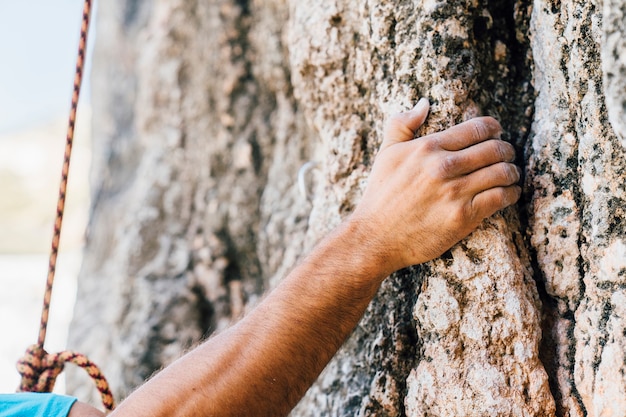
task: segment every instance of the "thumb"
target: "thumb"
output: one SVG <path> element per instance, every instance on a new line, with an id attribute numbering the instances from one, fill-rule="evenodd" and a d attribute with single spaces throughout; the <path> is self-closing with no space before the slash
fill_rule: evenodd
<path id="1" fill-rule="evenodd" d="M 396 143 L 408 141 L 414 139 L 416 130 L 423 124 L 427 117 L 430 105 L 428 99 L 422 97 L 413 108 L 406 112 L 399 113 L 392 116 L 387 123 L 384 129 L 384 135 L 380 150 L 382 150 Z"/>

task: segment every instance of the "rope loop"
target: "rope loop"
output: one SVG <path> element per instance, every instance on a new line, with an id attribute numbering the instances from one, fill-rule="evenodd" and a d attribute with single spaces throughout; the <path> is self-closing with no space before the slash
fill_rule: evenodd
<path id="1" fill-rule="evenodd" d="M 95 383 L 96 387 L 100 393 L 102 402 L 106 410 L 113 410 L 115 403 L 108 382 L 99 367 L 84 355 L 73 351 L 64 351 L 53 354 L 49 354 L 42 348 L 39 345 L 35 344 L 28 347 L 23 357 L 17 363 L 17 369 L 22 377 L 18 391 L 25 392 L 50 392 L 53 390 L 57 377 L 63 370 L 65 363 L 72 363 L 84 369 Z"/>

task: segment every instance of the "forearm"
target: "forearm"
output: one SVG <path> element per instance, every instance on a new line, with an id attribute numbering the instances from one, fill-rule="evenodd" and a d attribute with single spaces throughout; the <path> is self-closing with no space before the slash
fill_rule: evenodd
<path id="1" fill-rule="evenodd" d="M 122 403 L 114 415 L 186 416 L 215 415 L 286 415 L 313 382 L 355 326 L 386 275 L 392 271 L 385 267 L 384 255 L 374 242 L 367 242 L 368 232 L 356 222 L 346 222 L 327 238 L 298 266 L 283 281 L 254 311 L 234 327 L 208 341 L 156 376 Z"/>
<path id="2" fill-rule="evenodd" d="M 295 405 L 356 325 L 385 276 L 398 269 L 430 260 L 440 255 L 476 228 L 482 220 L 518 200 L 521 190 L 516 184 L 521 174 L 512 162 L 516 153 L 511 145 L 500 140 L 501 128 L 497 121 L 488 117 L 474 119 L 433 135 L 415 139 L 413 135 L 428 115 L 428 101 L 421 100 L 413 110 L 394 116 L 388 124 L 364 194 L 353 215 L 320 244 L 255 310 L 234 327 L 208 341 L 163 371 L 133 394 L 114 412 L 114 416 L 181 416 L 284 415 Z"/>

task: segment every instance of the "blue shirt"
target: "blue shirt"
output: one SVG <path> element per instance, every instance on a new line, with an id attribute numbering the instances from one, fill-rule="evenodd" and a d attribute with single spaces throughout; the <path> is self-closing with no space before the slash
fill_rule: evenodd
<path id="1" fill-rule="evenodd" d="M 0 394 L 0 417 L 67 417 L 72 405 L 76 402 L 76 398 L 50 393 L 39 393 L 21 392 L 12 394 Z"/>

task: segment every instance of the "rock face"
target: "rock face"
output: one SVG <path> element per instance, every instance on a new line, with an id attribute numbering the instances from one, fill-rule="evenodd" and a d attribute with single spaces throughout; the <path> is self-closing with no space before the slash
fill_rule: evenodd
<path id="1" fill-rule="evenodd" d="M 365 186 L 386 115 L 410 107 L 421 95 L 429 98 L 433 108 L 422 133 L 437 131 L 482 113 L 498 117 L 507 132 L 504 138 L 518 147 L 519 163 L 526 168 L 525 194 L 519 205 L 488 218 L 477 231 L 434 262 L 400 271 L 387 279 L 357 328 L 291 415 L 462 416 L 605 416 L 626 414 L 626 242 L 624 226 L 626 165 L 626 9 L 621 2 L 464 1 L 246 1 L 120 0 L 99 4 L 98 38 L 94 69 L 94 127 L 93 208 L 70 345 L 101 363 L 119 398 L 201 338 L 226 327 L 243 315 L 325 234 L 355 207 Z M 311 198 L 298 191 L 298 171 L 309 160 L 317 166 L 302 178 Z M 80 396 L 84 382 L 75 375 L 70 383 Z"/>
<path id="2" fill-rule="evenodd" d="M 547 291 L 545 337 L 542 349 L 560 415 L 576 416 L 605 416 L 626 414 L 626 385 L 624 351 L 626 344 L 624 313 L 624 274 L 626 263 L 624 249 L 625 143 L 619 137 L 626 115 L 624 111 L 624 65 L 616 48 L 623 44 L 625 24 L 624 6 L 608 2 L 603 9 L 598 4 L 581 2 L 563 2 L 559 4 L 535 9 L 532 22 L 535 86 L 538 91 L 532 137 L 528 147 L 529 190 L 532 194 L 529 233 Z"/>

